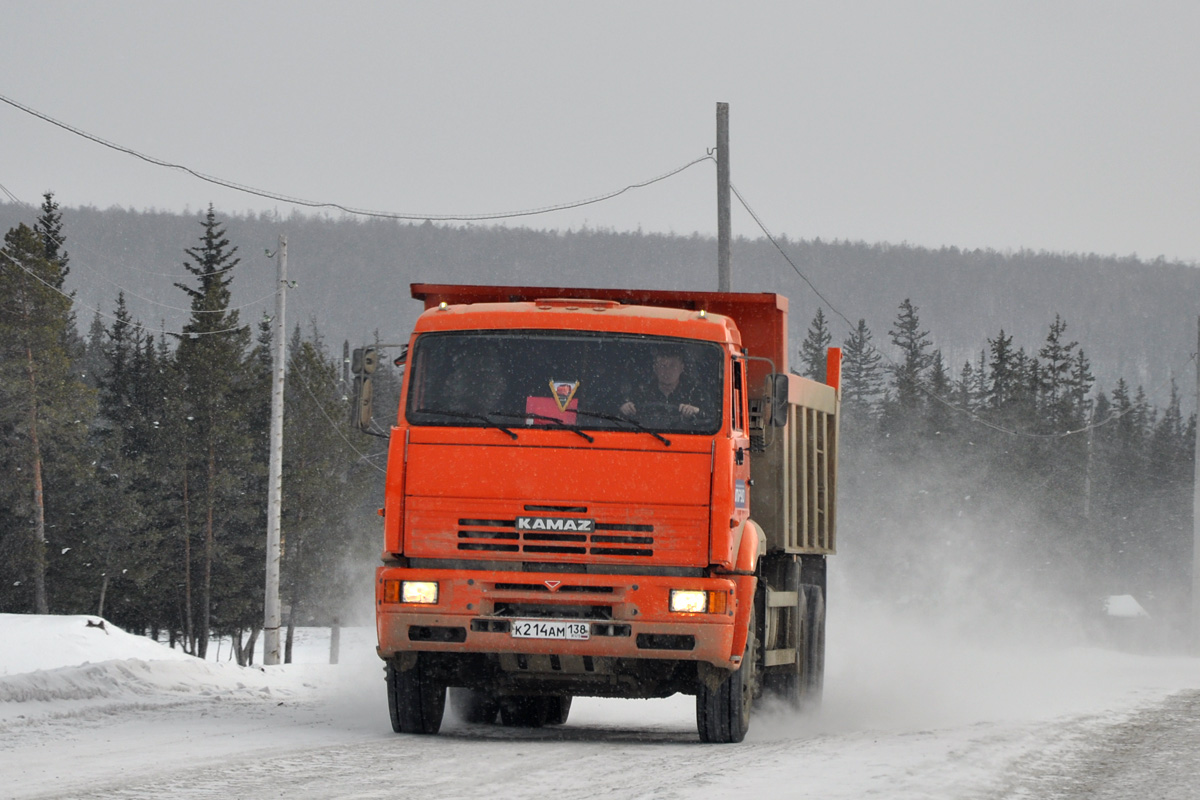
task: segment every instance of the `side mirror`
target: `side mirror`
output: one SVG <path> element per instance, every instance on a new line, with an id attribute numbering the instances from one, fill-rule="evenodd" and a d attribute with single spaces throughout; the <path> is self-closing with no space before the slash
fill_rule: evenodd
<path id="1" fill-rule="evenodd" d="M 789 376 L 783 373 L 773 373 L 767 376 L 767 390 L 766 394 L 770 402 L 769 421 L 770 427 L 786 427 L 788 416 Z"/>
<path id="2" fill-rule="evenodd" d="M 374 372 L 378 364 L 378 350 L 374 347 L 355 348 L 352 354 L 351 365 L 351 371 L 355 376 L 364 375 L 369 375 Z"/>
<path id="3" fill-rule="evenodd" d="M 354 379 L 353 401 L 351 408 L 351 426 L 365 432 L 369 432 L 372 418 L 372 383 L 369 375 L 357 375 Z"/>

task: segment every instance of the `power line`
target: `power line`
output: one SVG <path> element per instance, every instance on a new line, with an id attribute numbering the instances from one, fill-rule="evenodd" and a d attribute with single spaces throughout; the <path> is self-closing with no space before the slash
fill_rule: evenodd
<path id="1" fill-rule="evenodd" d="M 101 317 L 117 321 L 122 321 L 137 330 L 151 332 L 151 328 L 136 321 L 124 320 L 78 301 L 74 297 L 46 281 L 3 249 L 0 249 L 0 254 L 10 263 L 25 272 L 32 278 L 51 290 L 62 296 L 71 302 L 73 306 L 78 306 L 93 312 Z M 231 328 L 201 332 L 188 332 L 168 331 L 161 329 L 163 333 L 179 338 L 195 338 L 201 336 L 224 334 L 246 329 L 249 326 L 239 326 Z"/>
<path id="2" fill-rule="evenodd" d="M 274 292 L 241 305 L 220 310 L 209 310 L 178 307 L 149 298 L 135 292 L 103 275 L 95 275 L 101 280 L 109 284 L 128 296 L 152 305 L 175 311 L 200 314 L 221 314 L 231 311 L 238 311 L 258 305 L 274 297 Z M 18 198 L 0 183 L 0 187 L 17 205 L 36 212 L 43 209 Z M 116 263 L 96 250 L 83 243 L 81 251 L 106 262 L 111 266 Z M 67 247 L 65 240 L 45 230 L 38 232 L 61 248 Z M 174 274 L 153 272 L 132 267 L 139 271 L 156 276 L 177 279 L 187 277 Z M 234 267 L 226 267 L 219 270 L 215 270 L 208 275 L 217 276 L 234 269 Z M 78 262 L 76 262 L 76 273 L 78 274 Z"/>
<path id="3" fill-rule="evenodd" d="M 15 203 L 22 205 L 21 201 L 10 191 L 0 182 L 0 190 L 6 195 Z"/>
<path id="4" fill-rule="evenodd" d="M 646 187 L 674 176 L 701 162 L 715 160 L 707 154 L 652 178 L 585 199 L 523 210 L 505 212 L 442 214 L 395 212 L 362 209 L 328 201 L 312 201 L 245 185 L 203 173 L 184 165 L 163 160 L 102 138 L 54 118 L 1 94 L 0 101 L 55 126 L 100 145 L 155 165 L 184 172 L 209 183 L 260 197 L 305 207 L 335 209 L 351 215 L 411 221 L 484 221 L 524 217 L 577 208 L 606 201 L 632 190 Z"/>
<path id="5" fill-rule="evenodd" d="M 386 451 L 368 455 L 359 450 L 344 434 L 343 427 L 330 418 L 326 412 L 322 403 L 306 380 L 293 372 L 293 376 L 298 378 L 300 383 L 316 404 L 322 415 L 331 428 L 353 452 L 357 454 L 360 459 L 378 471 L 386 474 L 386 470 L 373 463 L 371 459 L 384 455 Z M 315 319 L 315 314 L 305 301 L 304 292 L 300 291 L 297 298 L 300 303 L 308 313 L 310 319 Z M 338 386 L 342 382 L 335 380 L 334 387 Z M 292 287 L 294 291 L 298 287 Z"/>
<path id="6" fill-rule="evenodd" d="M 1105 426 L 1136 410 L 1136 405 L 1120 413 L 1112 413 L 1105 419 L 1079 428 L 1052 434 L 1043 434 L 1006 428 L 983 418 L 970 409 L 964 408 L 934 392 L 922 382 L 918 381 L 916 385 L 919 390 L 932 400 L 942 404 L 949 409 L 966 416 L 978 424 L 1004 434 L 1033 439 L 1061 439 Z M 765 235 L 796 273 L 834 314 L 844 321 L 852 331 L 856 328 L 855 324 L 821 293 L 815 285 L 799 268 L 782 247 L 735 186 L 731 183 L 731 190 Z M 868 345 L 874 353 L 878 354 L 892 366 L 898 368 L 899 364 L 888 354 L 872 345 Z M 1151 390 L 1156 393 L 1172 379 L 1173 375 Z M 1185 364 L 1196 359 L 1197 354 L 1191 354 Z"/>

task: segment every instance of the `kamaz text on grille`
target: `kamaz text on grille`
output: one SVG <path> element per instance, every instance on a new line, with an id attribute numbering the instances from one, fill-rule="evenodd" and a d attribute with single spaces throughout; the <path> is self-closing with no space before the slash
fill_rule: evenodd
<path id="1" fill-rule="evenodd" d="M 516 518 L 516 530 L 528 531 L 592 532 L 594 528 L 594 520 L 577 518 L 541 517 L 520 516 Z"/>

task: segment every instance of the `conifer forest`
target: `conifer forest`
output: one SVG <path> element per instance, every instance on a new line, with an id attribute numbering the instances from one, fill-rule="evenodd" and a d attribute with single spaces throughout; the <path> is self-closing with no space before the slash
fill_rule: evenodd
<path id="1" fill-rule="evenodd" d="M 78 303 L 72 286 L 71 219 L 48 192 L 41 206 L 7 230 L 0 258 L 0 457 L 7 480 L 0 482 L 0 613 L 99 613 L 127 629 L 152 634 L 203 657 L 213 636 L 231 637 L 240 661 L 248 658 L 262 625 L 271 365 L 271 320 L 253 318 L 235 301 L 249 277 L 248 251 L 262 261 L 260 241 L 238 241 L 229 231 L 245 222 L 207 208 L 175 239 L 176 256 L 156 262 L 173 287 L 179 322 L 134 313 L 127 278 L 89 310 Z M 1075 307 L 1048 311 L 1039 329 L 986 328 L 987 319 L 958 320 L 949 334 L 922 321 L 923 286 L 913 285 L 888 300 L 891 317 L 873 321 L 793 296 L 793 370 L 822 379 L 829 345 L 843 348 L 839 534 L 843 551 L 869 567 L 858 574 L 914 613 L 938 598 L 939 562 L 963 565 L 956 580 L 1013 587 L 1005 596 L 980 596 L 979 602 L 1039 614 L 1039 585 L 1067 600 L 1068 611 L 1086 617 L 1106 595 L 1133 594 L 1160 619 L 1182 617 L 1189 597 L 1195 416 L 1180 393 L 1194 374 L 1140 361 L 1126 350 L 1100 364 Z M 351 311 L 311 302 L 303 313 L 290 313 L 284 435 L 282 596 L 288 626 L 367 617 L 363 603 L 378 550 L 384 440 L 351 432 L 344 360 L 351 343 L 346 316 L 377 337 L 398 342 L 414 316 L 405 278 L 361 284 L 364 303 Z M 517 255 L 514 269 L 490 272 L 483 257 L 474 276 L 449 270 L 411 274 L 422 280 L 575 285 L 640 284 L 638 274 L 521 274 L 529 265 Z M 679 263 L 712 243 L 683 237 L 612 235 L 612 260 Z M 528 232 L 461 230 L 457 254 L 464 259 L 490 242 L 506 254 Z M 385 358 L 375 376 L 375 419 L 395 417 L 400 375 Z M 860 244 L 834 251 L 801 242 L 814 253 L 852 255 Z M 1099 350 L 1113 354 L 1113 341 L 1097 331 Z M 887 248 L 869 252 L 870 261 L 887 262 Z M 651 272 L 649 282 L 670 283 L 672 275 Z M 402 226 L 416 237 L 430 235 L 424 226 Z"/>

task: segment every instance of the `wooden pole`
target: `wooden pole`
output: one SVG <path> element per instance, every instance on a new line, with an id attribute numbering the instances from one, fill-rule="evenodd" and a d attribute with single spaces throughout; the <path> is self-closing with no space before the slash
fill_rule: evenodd
<path id="1" fill-rule="evenodd" d="M 1197 651 L 1200 652 L 1200 430 L 1198 430 L 1194 447 L 1193 522 L 1192 585 L 1191 600 L 1193 644 Z M 1198 428 L 1200 428 L 1200 317 L 1198 317 L 1197 350 L 1195 356 L 1195 363 L 1197 383 L 1197 410 Z"/>
<path id="2" fill-rule="evenodd" d="M 730 190 L 729 135 L 729 107 L 727 103 L 717 103 L 717 198 L 718 220 L 718 291 L 725 292 L 731 291 L 731 213 Z"/>
<path id="3" fill-rule="evenodd" d="M 285 307 L 287 283 L 287 239 L 280 234 L 277 254 L 277 285 L 271 407 L 266 564 L 266 580 L 264 610 L 264 665 L 278 665 L 280 661 L 280 638 L 281 614 L 279 589 L 281 558 L 281 537 L 280 532 L 282 477 L 284 380 L 286 351 Z"/>

